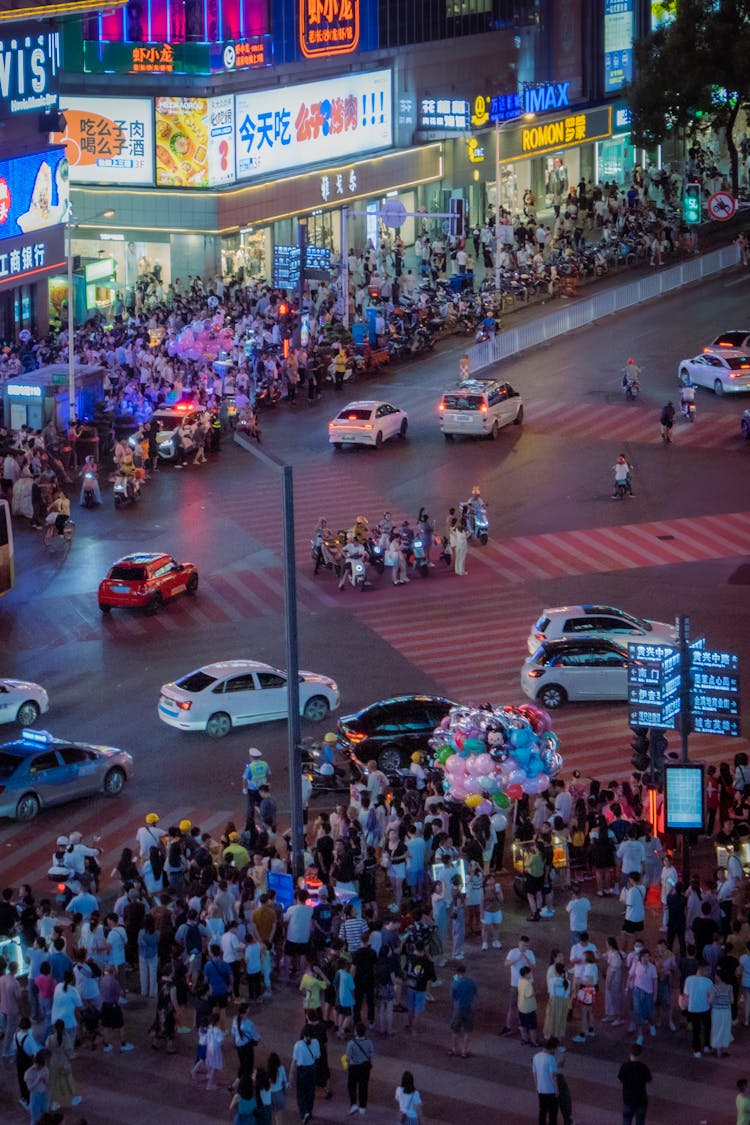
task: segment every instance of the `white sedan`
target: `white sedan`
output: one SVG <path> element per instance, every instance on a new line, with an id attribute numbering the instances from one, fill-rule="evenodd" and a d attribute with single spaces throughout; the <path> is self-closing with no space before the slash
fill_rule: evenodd
<path id="1" fill-rule="evenodd" d="M 690 384 L 711 389 L 719 396 L 729 393 L 737 393 L 750 391 L 750 353 L 744 350 L 724 348 L 720 351 L 711 349 L 691 359 L 685 359 L 680 362 L 678 374 L 679 381 L 684 385 Z"/>
<path id="2" fill-rule="evenodd" d="M 361 444 L 380 448 L 385 441 L 393 437 L 405 438 L 408 428 L 408 419 L 406 413 L 390 404 L 382 401 L 363 400 L 350 403 L 341 410 L 329 424 L 329 441 L 338 451 L 343 445 Z"/>
<path id="3" fill-rule="evenodd" d="M 232 660 L 213 663 L 194 671 L 174 682 L 162 685 L 158 706 L 160 720 L 178 729 L 204 731 L 215 738 L 224 737 L 233 727 L 281 719 L 287 716 L 287 677 L 284 671 L 263 663 L 246 660 Z M 339 690 L 334 680 L 311 672 L 299 672 L 300 715 L 310 721 L 320 722 L 339 705 Z"/>
<path id="4" fill-rule="evenodd" d="M 12 679 L 1 679 L 0 684 L 0 723 L 16 722 L 25 727 L 29 726 L 35 722 L 39 715 L 48 711 L 49 707 L 49 699 L 46 690 L 36 683 Z"/>

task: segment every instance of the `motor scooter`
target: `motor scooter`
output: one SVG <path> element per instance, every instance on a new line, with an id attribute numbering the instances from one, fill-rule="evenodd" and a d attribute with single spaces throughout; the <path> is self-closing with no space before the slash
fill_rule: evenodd
<path id="1" fill-rule="evenodd" d="M 140 499 L 141 489 L 141 482 L 137 477 L 128 475 L 121 473 L 116 473 L 114 480 L 113 493 L 115 510 L 133 505 Z"/>
<path id="2" fill-rule="evenodd" d="M 357 556 L 351 556 L 344 559 L 342 575 L 339 585 L 339 589 L 343 588 L 347 581 L 356 589 L 363 591 L 370 584 L 367 578 L 367 566 L 363 557 Z"/>
<path id="3" fill-rule="evenodd" d="M 429 565 L 424 546 L 424 542 L 420 536 L 415 536 L 412 542 L 411 562 L 414 570 L 419 573 L 422 578 L 429 578 Z"/>
<path id="4" fill-rule="evenodd" d="M 96 485 L 97 481 L 96 474 L 90 471 L 85 471 L 83 479 L 81 502 L 82 506 L 87 509 L 91 509 L 97 506 L 99 502 L 96 494 L 97 490 Z"/>

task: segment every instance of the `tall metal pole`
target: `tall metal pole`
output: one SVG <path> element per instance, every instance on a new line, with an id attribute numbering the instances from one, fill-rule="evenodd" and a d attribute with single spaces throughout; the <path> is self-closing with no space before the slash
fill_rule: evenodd
<path id="1" fill-rule="evenodd" d="M 688 764 L 688 740 L 692 721 L 691 698 L 691 670 L 692 652 L 689 641 L 690 636 L 689 617 L 679 615 L 676 620 L 680 658 L 680 705 L 679 720 L 682 764 Z M 683 880 L 686 886 L 690 883 L 690 832 L 686 830 L 682 832 L 683 850 Z"/>
<path id="2" fill-rule="evenodd" d="M 287 688 L 287 740 L 291 827 L 291 861 L 292 873 L 295 880 L 304 872 L 304 838 L 301 765 L 299 758 L 300 723 L 299 684 L 299 657 L 294 527 L 293 469 L 273 454 L 254 446 L 242 435 L 235 432 L 234 441 L 253 456 L 282 476 L 283 557 Z"/>
<path id="3" fill-rule="evenodd" d="M 306 265 L 306 254 L 308 239 L 308 221 L 306 216 L 298 216 L 298 240 L 299 262 L 298 297 L 298 307 L 301 312 L 303 305 L 304 288 Z"/>
<path id="4" fill-rule="evenodd" d="M 72 246 L 73 226 L 70 216 L 66 224 L 67 232 L 67 271 L 68 305 L 68 382 L 69 408 L 69 421 L 72 425 L 77 419 L 75 393 L 75 365 L 74 324 L 75 320 L 74 309 L 75 304 L 73 286 L 73 250 Z"/>
<path id="5" fill-rule="evenodd" d="M 495 289 L 498 294 L 500 291 L 500 254 L 501 250 L 500 243 L 500 123 L 498 119 L 495 124 L 495 135 L 496 193 L 495 238 Z"/>
<path id="6" fill-rule="evenodd" d="M 345 328 L 349 328 L 349 282 L 348 259 L 348 209 L 345 205 L 342 209 L 341 246 L 341 268 L 342 290 L 343 316 L 343 323 Z"/>
<path id="7" fill-rule="evenodd" d="M 300 764 L 298 760 L 300 736 L 299 668 L 294 526 L 293 470 L 291 466 L 284 464 L 282 472 L 283 482 L 285 627 L 288 703 L 287 742 L 290 792 L 292 873 L 295 880 L 304 873 L 304 844 L 302 790 Z"/>

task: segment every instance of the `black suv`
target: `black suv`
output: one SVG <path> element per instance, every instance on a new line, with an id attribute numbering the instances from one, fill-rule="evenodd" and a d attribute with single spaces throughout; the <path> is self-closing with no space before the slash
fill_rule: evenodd
<path id="1" fill-rule="evenodd" d="M 387 774 L 395 774 L 400 770 L 408 767 L 412 753 L 427 750 L 429 741 L 436 727 L 456 704 L 448 699 L 423 695 L 409 695 L 375 702 L 356 714 L 340 717 L 337 726 L 339 742 L 343 750 L 363 763 L 375 759 L 380 769 Z"/>

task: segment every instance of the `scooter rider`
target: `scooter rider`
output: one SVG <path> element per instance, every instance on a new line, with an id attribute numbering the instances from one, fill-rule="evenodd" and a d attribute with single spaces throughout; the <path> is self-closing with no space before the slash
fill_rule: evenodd
<path id="1" fill-rule="evenodd" d="M 681 390 L 680 403 L 680 407 L 681 413 L 685 416 L 689 415 L 690 406 L 695 404 L 695 389 L 692 382 L 683 386 Z"/>
<path id="2" fill-rule="evenodd" d="M 70 503 L 68 498 L 58 489 L 54 495 L 52 500 L 48 507 L 46 521 L 47 525 L 55 525 L 57 535 L 62 535 L 66 525 L 70 518 Z"/>
<path id="3" fill-rule="evenodd" d="M 481 495 L 480 486 L 476 485 L 472 488 L 470 498 L 461 505 L 462 509 L 466 512 L 470 532 L 473 537 L 476 533 L 476 518 L 486 519 L 487 513 L 487 507 Z"/>
<path id="4" fill-rule="evenodd" d="M 96 504 L 101 504 L 101 494 L 98 479 L 98 466 L 93 455 L 87 455 L 84 462 L 80 475 L 82 479 L 82 484 L 80 496 L 80 506 L 85 506 L 86 492 L 93 492 L 94 498 Z"/>
<path id="5" fill-rule="evenodd" d="M 362 545 L 368 540 L 370 533 L 368 520 L 363 515 L 359 515 L 355 517 L 354 525 L 349 531 L 348 535 Z"/>
<path id="6" fill-rule="evenodd" d="M 624 485 L 627 492 L 632 498 L 633 494 L 631 480 L 631 472 L 633 467 L 628 461 L 625 454 L 621 453 L 618 457 L 613 467 L 615 482 L 615 489 L 614 496 L 617 497 L 618 486 Z"/>
<path id="7" fill-rule="evenodd" d="M 640 383 L 641 368 L 636 363 L 635 359 L 631 357 L 628 360 L 623 370 L 622 385 L 625 392 L 632 391 L 633 386 L 638 387 Z"/>
<path id="8" fill-rule="evenodd" d="M 348 535 L 348 540 L 343 550 L 344 561 L 338 586 L 341 590 L 348 579 L 353 578 L 353 573 L 352 564 L 356 561 L 364 561 L 366 552 L 363 544 L 350 532 Z"/>

